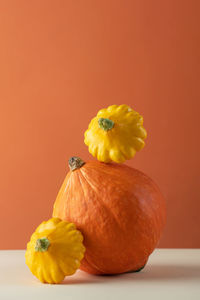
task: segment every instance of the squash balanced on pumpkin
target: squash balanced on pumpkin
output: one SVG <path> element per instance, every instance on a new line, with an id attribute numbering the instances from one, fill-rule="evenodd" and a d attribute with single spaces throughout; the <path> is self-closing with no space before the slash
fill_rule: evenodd
<path id="1" fill-rule="evenodd" d="M 135 155 L 137 151 L 141 150 L 145 146 L 144 140 L 147 135 L 146 131 L 143 126 L 143 117 L 139 113 L 135 111 L 127 105 L 111 105 L 106 109 L 102 109 L 98 112 L 96 117 L 92 119 L 89 125 L 88 129 L 85 133 L 85 143 L 88 147 L 90 153 L 100 161 L 107 163 L 112 161 L 117 163 L 121 163 L 128 159 L 130 159 Z"/>
<path id="2" fill-rule="evenodd" d="M 69 161 L 70 170 L 66 177 L 60 190 L 54 205 L 53 216 L 75 223 L 77 227 L 82 233 L 84 237 L 84 244 L 86 248 L 85 256 L 81 262 L 81 269 L 93 274 L 114 274 L 132 271 L 138 271 L 146 264 L 149 256 L 156 246 L 160 238 L 165 222 L 165 203 L 162 195 L 156 184 L 147 176 L 141 172 L 137 170 L 122 164 L 111 163 L 107 164 L 96 161 L 91 161 L 84 163 L 79 157 L 72 157 Z"/>

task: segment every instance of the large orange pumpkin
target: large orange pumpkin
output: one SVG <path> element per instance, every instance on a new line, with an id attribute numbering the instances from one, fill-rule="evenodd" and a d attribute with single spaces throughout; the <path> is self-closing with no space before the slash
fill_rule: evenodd
<path id="1" fill-rule="evenodd" d="M 148 258 L 158 243 L 165 223 L 165 203 L 162 195 L 156 184 L 147 176 L 141 172 L 125 165 L 112 163 L 108 164 L 96 161 L 90 161 L 85 163 L 77 157 L 73 157 L 68 161 L 71 169 L 67 175 L 57 197 L 54 207 L 53 216 L 75 223 L 77 227 L 82 233 L 84 237 L 84 244 L 86 248 L 85 256 L 81 263 L 81 269 L 93 274 L 114 274 L 132 271 L 137 271 L 143 268 L 147 262 Z"/>

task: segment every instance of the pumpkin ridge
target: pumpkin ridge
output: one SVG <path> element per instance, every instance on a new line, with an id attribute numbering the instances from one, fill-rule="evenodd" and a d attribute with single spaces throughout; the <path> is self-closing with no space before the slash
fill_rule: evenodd
<path id="1" fill-rule="evenodd" d="M 85 175 L 86 173 L 87 172 L 82 172 L 84 170 L 80 170 L 81 172 L 81 174 L 82 176 L 90 187 L 92 188 L 92 190 L 96 192 L 96 190 L 95 186 L 91 184 L 88 180 Z"/>
<path id="2" fill-rule="evenodd" d="M 87 197 L 87 195 L 85 193 L 85 189 L 81 186 L 83 186 L 83 183 L 81 179 L 81 174 L 82 176 L 81 169 L 83 168 L 80 168 L 77 173 L 77 177 L 79 181 L 81 189 L 81 190 L 84 196 L 84 199 L 88 198 Z M 84 201 L 86 204 L 87 206 L 87 203 L 88 202 Z"/>
<path id="3" fill-rule="evenodd" d="M 98 200 L 98 203 L 100 207 L 102 204 L 105 209 L 107 213 L 108 211 L 109 216 L 111 214 L 113 218 L 113 219 L 117 225 L 120 230 L 121 230 L 121 226 L 117 220 L 117 219 L 112 210 L 110 210 L 108 206 L 107 206 L 105 202 L 103 202 L 103 198 L 101 203 L 100 204 Z M 81 173 L 82 175 L 85 180 L 90 187 L 91 185 L 91 188 L 95 191 L 93 192 L 97 193 L 96 189 L 93 188 L 93 187 L 86 177 L 86 175 L 85 177 L 82 171 Z M 98 197 L 95 199 L 99 199 L 99 197 Z M 87 174 L 86 171 L 85 174 Z M 81 169 L 80 170 L 81 172 Z"/>
<path id="4" fill-rule="evenodd" d="M 80 174 L 77 174 L 80 176 L 77 176 L 79 180 L 80 184 L 84 197 L 85 197 L 86 193 L 85 195 L 85 190 L 86 189 L 82 188 L 83 182 L 82 184 L 81 176 L 79 175 L 82 175 L 82 172 L 80 172 Z M 81 169 L 79 170 L 81 171 Z"/>
<path id="5" fill-rule="evenodd" d="M 53 208 L 53 217 L 58 217 L 58 214 L 60 218 L 63 219 L 64 211 L 65 211 L 65 207 L 66 205 L 63 197 L 60 197 L 61 194 L 65 194 L 67 190 L 69 191 L 68 187 L 70 183 L 70 177 L 68 173 L 67 176 L 66 176 L 59 192 L 56 198 Z M 63 204 L 63 209 L 61 213 L 59 212 L 61 211 L 57 211 L 59 206 L 62 206 Z M 65 186 L 63 189 L 64 184 Z M 66 186 L 65 184 L 66 181 Z"/>
<path id="6" fill-rule="evenodd" d="M 70 180 L 71 176 L 69 176 L 69 178 L 67 182 L 67 184 L 65 188 L 63 193 L 65 193 L 68 188 L 69 183 L 70 185 Z"/>
<path id="7" fill-rule="evenodd" d="M 75 175 L 74 174 L 73 172 L 70 177 L 69 175 L 68 181 L 66 187 L 64 191 L 64 193 L 67 193 L 64 195 L 66 196 L 64 197 L 69 199 L 69 194 L 71 190 L 72 189 L 68 187 L 71 185 L 71 176 Z M 63 213 L 67 210 L 69 211 L 69 215 L 71 216 L 70 209 L 70 200 L 69 202 L 65 201 L 64 202 L 64 206 Z M 67 194 L 68 197 L 66 197 Z M 63 217 L 62 218 L 63 220 Z"/>

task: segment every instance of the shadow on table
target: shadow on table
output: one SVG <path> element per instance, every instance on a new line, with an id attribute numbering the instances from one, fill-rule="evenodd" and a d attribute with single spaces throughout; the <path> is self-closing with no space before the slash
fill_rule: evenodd
<path id="1" fill-rule="evenodd" d="M 139 280 L 147 280 L 149 281 L 154 280 L 158 281 L 175 280 L 183 280 L 181 279 L 190 280 L 199 279 L 200 281 L 200 267 L 198 266 L 194 266 L 166 265 L 148 265 L 139 273 L 131 273 L 131 279 L 129 276 L 125 279 L 131 280 L 129 279 L 141 281 Z"/>
<path id="2" fill-rule="evenodd" d="M 184 279 L 185 280 L 189 280 L 200 279 L 200 268 L 197 266 L 191 266 L 169 265 L 147 265 L 142 271 L 135 273 L 136 272 L 131 273 L 127 273 L 123 274 L 106 276 L 90 275 L 84 272 L 81 272 L 81 276 L 77 277 L 75 276 L 70 277 L 66 277 L 62 284 L 87 284 L 111 282 L 123 282 L 137 281 L 135 282 L 142 281 L 153 281 L 180 280 Z"/>

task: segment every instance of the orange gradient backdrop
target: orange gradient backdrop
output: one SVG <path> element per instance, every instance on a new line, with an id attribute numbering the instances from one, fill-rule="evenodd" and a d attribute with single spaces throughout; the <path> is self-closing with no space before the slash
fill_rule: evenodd
<path id="1" fill-rule="evenodd" d="M 38 1 L 5 0 L 0 2 L 0 128 L 1 135 L 0 160 L 0 249 L 13 249 L 24 248 L 32 232 L 40 222 L 50 217 L 56 195 L 68 169 L 67 161 L 70 156 L 75 155 L 81 156 L 85 161 L 91 158 L 83 141 L 83 135 L 91 118 L 96 114 L 98 110 L 111 104 L 128 104 L 144 116 L 144 125 L 148 132 L 146 147 L 128 164 L 145 172 L 155 180 L 166 197 L 167 205 L 168 219 L 164 234 L 159 247 L 200 247 L 200 173 L 199 110 L 200 106 L 199 77 L 200 52 L 199 35 L 200 21 L 199 14 L 200 8 L 199 1 L 159 1 L 123 0 L 86 1 Z"/>

